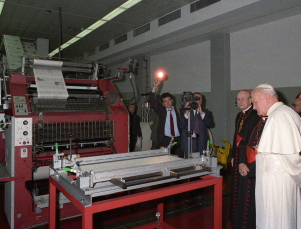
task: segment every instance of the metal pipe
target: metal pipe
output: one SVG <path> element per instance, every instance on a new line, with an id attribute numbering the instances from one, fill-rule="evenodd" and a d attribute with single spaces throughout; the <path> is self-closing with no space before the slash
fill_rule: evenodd
<path id="1" fill-rule="evenodd" d="M 167 145 L 168 150 L 168 154 L 171 154 L 171 146 L 172 148 L 174 138 L 172 137 L 168 146 Z"/>
<path id="2" fill-rule="evenodd" d="M 63 66 L 75 67 L 86 68 L 91 68 L 94 66 L 91 64 L 87 64 L 81 63 L 71 62 L 63 61 L 62 67 Z M 34 64 L 34 60 L 33 59 L 29 59 L 26 61 L 32 64 Z M 49 62 L 54 62 L 53 60 L 49 60 Z M 37 64 L 35 63 L 35 65 L 39 65 Z"/>
<path id="3" fill-rule="evenodd" d="M 157 221 L 157 229 L 160 229 L 160 220 L 159 220 L 161 215 L 160 212 L 158 212 L 156 213 Z"/>
<path id="4" fill-rule="evenodd" d="M 86 99 L 98 99 L 102 96 L 99 95 L 93 94 L 69 94 L 69 98 L 73 98 Z M 27 96 L 32 97 L 38 97 L 38 94 L 36 93 L 32 93 L 34 94 L 27 94 Z M 51 101 L 51 99 L 47 99 L 50 101 Z M 85 103 L 86 105 L 86 102 Z"/>
<path id="5" fill-rule="evenodd" d="M 163 175 L 162 172 L 154 172 L 156 173 L 151 173 L 140 175 L 128 177 L 122 178 L 126 181 L 124 182 L 127 182 L 140 179 L 152 178 L 161 176 Z"/>
<path id="6" fill-rule="evenodd" d="M 98 87 L 81 86 L 74 86 L 66 85 L 67 90 L 68 89 L 81 90 L 93 91 L 97 91 Z M 27 87 L 30 88 L 37 88 L 36 84 L 32 83 Z M 104 96 L 103 97 L 104 99 Z"/>
<path id="7" fill-rule="evenodd" d="M 94 66 L 91 64 L 78 63 L 72 62 L 67 62 L 63 61 L 63 66 L 79 67 L 84 68 L 91 68 Z"/>
<path id="8" fill-rule="evenodd" d="M 26 57 L 24 54 L 22 57 L 22 75 L 25 75 L 25 67 Z"/>
<path id="9" fill-rule="evenodd" d="M 114 178 L 110 180 L 111 183 L 123 189 L 127 189 L 127 185 L 125 183 L 118 179 Z"/>
<path id="10" fill-rule="evenodd" d="M 91 79 L 96 80 L 98 79 L 98 74 L 97 76 L 98 72 L 98 66 L 99 66 L 97 62 L 95 62 L 94 73 L 93 74 L 93 78 Z"/>
<path id="11" fill-rule="evenodd" d="M 73 135 L 71 134 L 69 135 L 70 141 L 70 162 L 72 159 L 72 139 Z"/>
<path id="12" fill-rule="evenodd" d="M 127 185 L 127 187 L 138 185 L 154 182 L 155 182 L 168 179 L 173 178 L 177 178 L 176 176 L 172 174 L 173 175 L 167 176 L 161 176 L 149 178 L 137 180 L 129 181 L 128 183 L 126 180 L 125 184 Z M 195 171 L 192 172 L 195 173 Z"/>
<path id="13" fill-rule="evenodd" d="M 190 112 L 191 113 L 189 109 L 188 118 L 188 134 L 187 132 L 188 136 L 188 151 L 187 155 L 188 153 L 188 158 L 186 159 L 190 158 L 190 154 L 192 153 L 192 135 L 190 125 L 191 125 L 190 121 L 191 123 L 191 116 Z"/>
<path id="14" fill-rule="evenodd" d="M 59 26 L 60 30 L 59 43 L 59 60 L 61 60 L 61 51 L 62 37 L 62 11 L 60 6 L 59 8 Z"/>
<path id="15" fill-rule="evenodd" d="M 55 70 L 70 71 L 74 72 L 91 73 L 92 71 L 93 70 L 86 68 L 81 68 L 65 67 L 60 67 L 52 66 L 36 65 L 31 65 L 33 64 L 29 65 L 30 68 L 43 69 L 51 69 Z"/>

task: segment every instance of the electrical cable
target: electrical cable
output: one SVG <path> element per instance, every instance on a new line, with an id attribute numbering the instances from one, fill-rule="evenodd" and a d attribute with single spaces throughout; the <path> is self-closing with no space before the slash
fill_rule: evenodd
<path id="1" fill-rule="evenodd" d="M 26 166 L 27 167 L 32 170 L 32 167 L 29 167 L 26 162 L 26 158 L 24 158 L 24 162 Z"/>
<path id="2" fill-rule="evenodd" d="M 136 104 L 136 98 L 135 89 L 133 85 L 131 71 L 130 72 L 130 81 L 133 91 L 133 97 L 132 98 L 127 100 L 123 100 L 123 101 L 128 102 L 133 101 L 131 100 L 135 99 L 134 103 Z M 124 68 L 126 64 L 129 63 L 129 64 L 133 64 L 133 61 L 130 57 L 128 60 L 124 65 Z"/>

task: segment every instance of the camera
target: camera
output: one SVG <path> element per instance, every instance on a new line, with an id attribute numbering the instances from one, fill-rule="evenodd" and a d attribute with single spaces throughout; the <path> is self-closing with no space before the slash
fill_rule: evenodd
<path id="1" fill-rule="evenodd" d="M 191 110 L 195 110 L 198 109 L 199 106 L 197 102 L 195 102 L 201 99 L 198 97 L 193 96 L 193 93 L 191 92 L 183 92 L 181 99 L 182 102 L 181 103 L 183 109 L 188 101 L 189 103 L 189 105 L 187 109 Z"/>

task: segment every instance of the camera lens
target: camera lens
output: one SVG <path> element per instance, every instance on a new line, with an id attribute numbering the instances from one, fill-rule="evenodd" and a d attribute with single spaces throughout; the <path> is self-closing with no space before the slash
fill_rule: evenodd
<path id="1" fill-rule="evenodd" d="M 197 102 L 191 102 L 190 105 L 193 110 L 199 109 L 198 108 L 199 106 Z"/>

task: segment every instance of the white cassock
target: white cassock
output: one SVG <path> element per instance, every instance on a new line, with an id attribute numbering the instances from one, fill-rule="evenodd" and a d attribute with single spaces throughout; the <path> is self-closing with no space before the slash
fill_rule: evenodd
<path id="1" fill-rule="evenodd" d="M 285 105 L 281 102 L 277 102 L 267 111 L 268 119 L 263 131 L 258 148 L 258 153 L 256 157 L 256 222 L 257 228 L 264 229 L 301 229 L 301 157 L 299 153 L 301 150 L 301 120 L 299 115 L 292 109 Z"/>

